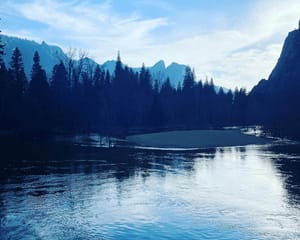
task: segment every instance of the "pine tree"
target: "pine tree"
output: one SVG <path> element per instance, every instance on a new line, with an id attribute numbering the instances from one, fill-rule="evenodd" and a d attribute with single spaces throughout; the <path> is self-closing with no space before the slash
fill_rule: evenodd
<path id="1" fill-rule="evenodd" d="M 5 44 L 2 43 L 2 39 L 1 34 L 2 31 L 0 29 L 0 70 L 1 68 L 3 63 L 3 59 L 4 51 Z M 0 19 L 1 21 L 1 17 Z"/>
<path id="2" fill-rule="evenodd" d="M 38 52 L 36 51 L 33 58 L 34 63 L 32 67 L 31 74 L 31 80 L 29 86 L 29 95 L 34 98 L 38 100 L 38 99 L 42 99 L 47 96 L 49 96 L 49 83 L 48 83 L 45 71 L 41 66 L 40 63 L 40 58 Z"/>
<path id="3" fill-rule="evenodd" d="M 148 124 L 153 127 L 162 127 L 164 124 L 164 113 L 162 103 L 159 92 L 159 84 L 158 80 L 155 80 L 153 91 L 153 98 L 151 106 L 149 112 L 148 120 Z"/>
<path id="4" fill-rule="evenodd" d="M 21 121 L 20 115 L 22 115 L 24 98 L 27 83 L 23 65 L 21 52 L 17 47 L 13 52 L 10 63 L 10 67 L 5 81 L 4 79 L 5 90 L 4 88 L 5 101 L 4 99 L 5 104 L 4 109 L 5 107 L 6 120 L 8 124 L 8 127 L 16 129 L 16 128 L 20 127 Z"/>
<path id="5" fill-rule="evenodd" d="M 5 44 L 2 43 L 1 32 L 2 32 L 0 29 L 0 125 L 1 125 L 0 127 L 5 127 L 3 123 L 6 109 L 6 99 L 7 89 L 8 77 L 8 73 L 5 65 L 3 60 L 4 50 Z M 1 21 L 1 17 L 0 19 Z"/>
<path id="6" fill-rule="evenodd" d="M 24 70 L 21 52 L 20 51 L 17 47 L 13 52 L 12 57 L 10 62 L 10 66 L 9 71 L 12 78 L 10 84 L 12 89 L 11 90 L 16 94 L 14 94 L 17 99 L 19 99 L 23 97 L 26 89 L 27 83 L 26 76 Z"/>
<path id="7" fill-rule="evenodd" d="M 105 75 L 104 71 L 102 71 L 99 65 L 97 65 L 94 72 L 93 77 L 93 83 L 95 87 L 97 92 L 100 91 L 102 91 L 104 87 L 105 79 Z"/>
<path id="8" fill-rule="evenodd" d="M 191 69 L 191 68 L 187 66 L 185 70 L 185 74 L 183 82 L 183 91 L 187 90 L 188 89 L 192 89 L 195 85 L 195 80 L 194 73 Z"/>
<path id="9" fill-rule="evenodd" d="M 94 91 L 94 95 L 93 104 L 95 113 L 94 117 L 94 121 L 97 128 L 98 131 L 101 123 L 102 124 L 104 120 L 104 112 L 105 96 L 105 92 L 104 94 L 105 88 L 105 72 L 101 69 L 99 65 L 97 65 L 94 72 L 92 80 L 93 84 Z"/>
<path id="10" fill-rule="evenodd" d="M 190 127 L 196 124 L 196 117 L 197 113 L 196 104 L 196 90 L 195 85 L 196 87 L 194 74 L 190 67 L 186 67 L 185 72 L 185 76 L 184 76 L 182 92 L 181 96 L 181 107 L 180 105 L 181 111 L 181 115 L 180 113 L 183 122 L 186 127 Z"/>
<path id="11" fill-rule="evenodd" d="M 145 66 L 143 63 L 140 73 L 140 78 L 139 82 L 140 82 L 141 89 L 145 94 L 149 94 L 149 93 L 152 89 L 152 82 L 151 75 L 149 69 L 145 68 Z"/>
<path id="12" fill-rule="evenodd" d="M 115 78 L 117 82 L 120 80 L 121 80 L 123 71 L 122 63 L 121 61 L 120 52 L 118 52 L 116 64 L 115 69 Z"/>
<path id="13" fill-rule="evenodd" d="M 146 124 L 148 120 L 149 113 L 152 103 L 153 99 L 152 88 L 152 78 L 150 73 L 148 69 L 146 69 L 144 64 L 143 64 L 139 74 L 139 91 L 138 102 L 139 106 L 138 109 L 142 125 L 146 125 Z"/>
<path id="14" fill-rule="evenodd" d="M 70 81 L 68 78 L 68 74 L 64 65 L 62 61 L 60 61 L 60 63 L 55 65 L 53 68 L 52 74 L 51 85 L 52 91 L 54 92 L 55 96 L 60 98 L 67 94 L 69 94 L 70 86 Z"/>
<path id="15" fill-rule="evenodd" d="M 0 99 L 3 95 L 3 92 L 5 88 L 5 84 L 7 76 L 7 70 L 4 63 L 3 58 L 4 54 L 4 50 L 5 44 L 2 43 L 1 32 L 2 32 L 0 29 L 0 96 L 1 94 Z M 1 21 L 1 17 L 0 19 Z"/>
<path id="16" fill-rule="evenodd" d="M 50 124 L 50 116 L 51 112 L 50 105 L 50 88 L 47 79 L 45 71 L 40 64 L 40 58 L 38 52 L 36 51 L 33 58 L 33 64 L 31 72 L 31 80 L 29 84 L 28 93 L 28 102 L 27 100 L 29 114 L 27 114 L 27 128 L 31 129 L 38 132 L 49 131 Z"/>
<path id="17" fill-rule="evenodd" d="M 64 64 L 61 60 L 58 64 L 54 65 L 52 72 L 52 76 L 51 80 L 50 85 L 52 95 L 52 99 L 53 110 L 52 114 L 55 121 L 55 126 L 56 128 L 63 127 L 67 127 L 69 123 L 69 119 L 71 114 L 69 105 L 70 99 L 70 92 L 71 94 L 70 87 L 70 82 L 68 78 L 68 74 Z"/>

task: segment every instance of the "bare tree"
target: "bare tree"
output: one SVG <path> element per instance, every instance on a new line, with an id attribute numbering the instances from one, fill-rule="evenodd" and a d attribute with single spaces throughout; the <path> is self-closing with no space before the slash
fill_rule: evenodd
<path id="1" fill-rule="evenodd" d="M 69 80 L 72 84 L 74 70 L 76 54 L 77 52 L 76 48 L 74 49 L 70 47 L 66 53 L 67 58 L 65 60 L 64 64 L 66 67 L 67 70 L 68 82 Z"/>

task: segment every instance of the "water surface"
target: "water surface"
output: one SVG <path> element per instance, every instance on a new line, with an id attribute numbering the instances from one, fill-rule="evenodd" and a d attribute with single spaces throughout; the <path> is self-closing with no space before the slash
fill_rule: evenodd
<path id="1" fill-rule="evenodd" d="M 218 148 L 188 152 L 159 151 L 119 148 L 106 149 L 90 147 L 71 146 L 62 144 L 49 144 L 36 142 L 28 144 L 2 144 L 1 156 L 0 201 L 1 239 L 222 239 L 300 239 L 300 150 L 299 145 L 290 144 Z"/>

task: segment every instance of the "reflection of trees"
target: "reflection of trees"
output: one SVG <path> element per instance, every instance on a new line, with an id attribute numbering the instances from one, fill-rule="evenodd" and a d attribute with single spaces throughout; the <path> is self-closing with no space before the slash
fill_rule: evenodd
<path id="1" fill-rule="evenodd" d="M 289 177 L 285 179 L 285 187 L 291 197 L 289 199 L 298 203 L 300 203 L 300 146 L 297 144 L 293 145 L 282 145 L 274 146 L 270 147 L 270 150 L 275 153 L 277 157 L 272 160 L 276 163 L 274 165 L 278 168 L 280 172 L 284 174 L 284 175 Z"/>
<path id="2" fill-rule="evenodd" d="M 86 147 L 78 146 L 70 144 L 42 142 L 31 142 L 11 140 L 0 141 L 0 145 L 4 146 L 0 149 L 1 159 L 1 174 L 0 181 L 5 181 L 10 178 L 16 179 L 26 175 L 70 174 L 82 173 L 87 174 L 91 174 L 95 173 L 99 174 L 104 173 L 109 177 L 113 177 L 120 181 L 130 178 L 138 173 L 145 179 L 153 173 L 164 176 L 169 172 L 185 171 L 190 172 L 194 170 L 194 162 L 197 157 L 202 157 L 210 159 L 214 158 L 216 151 L 215 149 L 202 150 L 197 152 L 172 152 L 149 150 L 126 148 L 108 148 Z"/>

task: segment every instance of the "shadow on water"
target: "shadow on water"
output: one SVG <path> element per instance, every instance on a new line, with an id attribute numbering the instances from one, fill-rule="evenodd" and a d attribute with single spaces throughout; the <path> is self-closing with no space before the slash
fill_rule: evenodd
<path id="1" fill-rule="evenodd" d="M 284 185 L 289 194 L 289 200 L 296 203 L 300 204 L 300 144 L 292 144 L 290 145 L 278 145 L 270 146 L 269 149 L 273 154 L 272 160 L 274 164 L 282 174 L 285 178 Z"/>
<path id="2" fill-rule="evenodd" d="M 122 181 L 134 176 L 139 172 L 145 179 L 154 171 L 163 176 L 169 171 L 180 171 L 193 172 L 195 161 L 201 159 L 214 160 L 216 154 L 221 157 L 234 149 L 239 153 L 241 160 L 245 159 L 247 154 L 247 147 L 205 149 L 193 151 L 181 151 L 177 152 L 160 150 L 142 149 L 138 149 L 123 147 L 103 148 L 99 147 L 87 146 L 51 141 L 31 141 L 17 140 L 13 138 L 7 139 L 0 139 L 0 154 L 1 158 L 0 163 L 0 183 L 4 183 L 14 181 L 23 181 L 23 176 L 32 175 L 69 174 L 83 173 L 88 175 L 94 173 L 108 173 L 119 181 Z M 296 144 L 286 145 L 271 145 L 266 149 L 271 152 L 273 164 L 285 177 L 285 186 L 294 201 L 300 202 L 300 147 Z M 48 191 L 38 191 L 33 195 L 46 194 Z M 21 188 L 16 187 L 15 192 L 21 191 Z"/>
<path id="3" fill-rule="evenodd" d="M 29 232 L 22 227 L 34 229 L 19 221 L 28 221 L 33 225 L 45 230 L 48 236 L 54 236 L 53 228 L 60 227 L 61 217 L 67 222 L 60 230 L 72 234 L 83 228 L 82 235 L 95 231 L 100 237 L 115 236 L 134 238 L 142 238 L 151 234 L 158 238 L 172 236 L 176 238 L 183 237 L 183 232 L 193 239 L 207 239 L 218 236 L 217 239 L 272 239 L 272 231 L 264 238 L 253 238 L 252 233 L 247 232 L 250 225 L 252 229 L 260 229 L 248 219 L 255 219 L 260 225 L 268 227 L 273 226 L 275 221 L 280 232 L 283 225 L 297 235 L 295 228 L 300 220 L 299 216 L 282 205 L 286 198 L 297 209 L 300 203 L 300 158 L 299 145 L 275 145 L 217 148 L 194 151 L 170 151 L 137 149 L 123 147 L 105 148 L 48 141 L 27 141 L 12 139 L 0 139 L 0 219 L 4 221 L 4 236 L 19 236 L 15 230 Z M 43 215 L 46 209 L 47 214 Z"/>
<path id="4" fill-rule="evenodd" d="M 0 166 L 1 175 L 0 178 L 2 183 L 12 178 L 17 179 L 27 175 L 73 174 L 76 173 L 84 173 L 86 174 L 106 172 L 113 174 L 116 179 L 120 181 L 134 176 L 136 172 L 144 172 L 145 178 L 150 170 L 160 170 L 160 174 L 164 174 L 162 170 L 174 169 L 181 170 L 192 171 L 195 156 L 201 156 L 209 159 L 213 159 L 217 149 L 206 149 L 199 151 L 183 152 L 177 152 L 158 150 L 150 150 L 121 147 L 103 148 L 62 143 L 48 142 L 19 141 L 6 139 L 7 140 L 0 140 L 1 147 L 0 152 L 1 157 Z"/>

